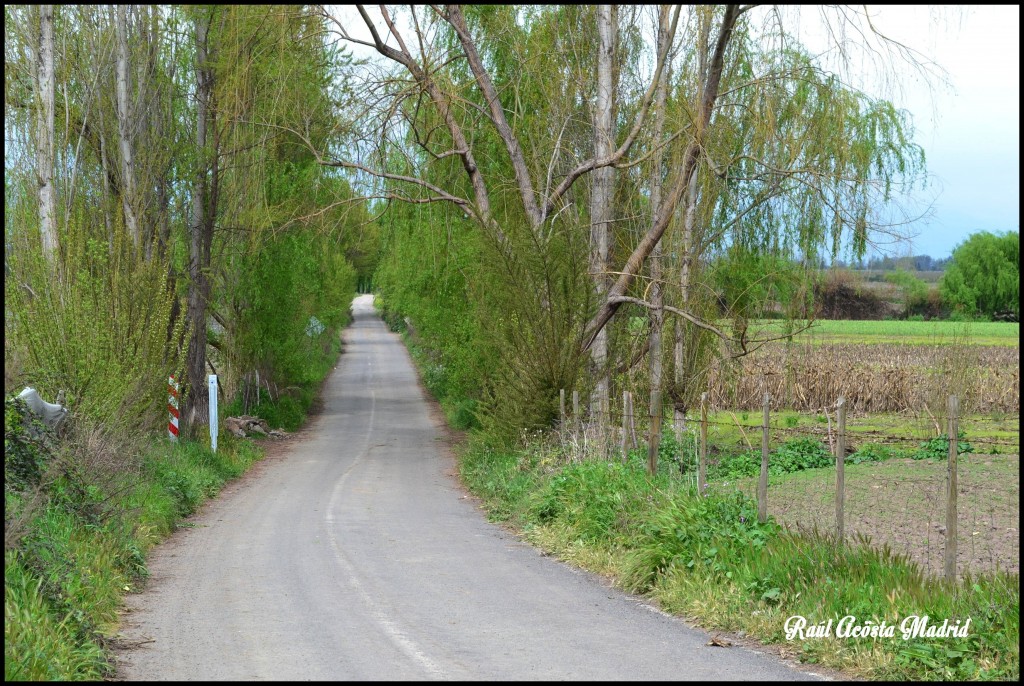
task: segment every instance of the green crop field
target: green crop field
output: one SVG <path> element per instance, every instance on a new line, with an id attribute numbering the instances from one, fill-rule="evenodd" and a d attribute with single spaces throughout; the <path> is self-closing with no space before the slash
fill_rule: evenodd
<path id="1" fill-rule="evenodd" d="M 819 320 L 814 322 L 811 328 L 795 337 L 796 341 L 831 344 L 893 344 L 916 345 L 941 345 L 957 343 L 976 345 L 1019 347 L 1019 323 L 999 322 L 906 321 L 900 320 L 866 321 L 840 320 Z M 758 328 L 767 334 L 781 327 L 781 322 L 764 320 L 758 322 Z"/>

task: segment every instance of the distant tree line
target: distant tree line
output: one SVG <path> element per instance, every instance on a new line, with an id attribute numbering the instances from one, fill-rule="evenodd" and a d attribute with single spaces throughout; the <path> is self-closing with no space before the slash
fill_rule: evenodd
<path id="1" fill-rule="evenodd" d="M 937 259 L 926 254 L 900 257 L 884 256 L 879 256 L 848 262 L 838 258 L 833 263 L 834 267 L 857 270 L 888 271 L 902 270 L 907 271 L 945 271 L 952 259 L 951 257 Z"/>

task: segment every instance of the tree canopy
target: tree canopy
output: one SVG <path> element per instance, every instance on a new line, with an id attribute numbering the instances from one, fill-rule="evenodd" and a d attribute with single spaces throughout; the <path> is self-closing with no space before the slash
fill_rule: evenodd
<path id="1" fill-rule="evenodd" d="M 1019 232 L 1009 232 L 998 234 L 983 231 L 975 233 L 954 249 L 951 262 L 947 267 L 940 283 L 940 291 L 944 299 L 957 310 L 967 315 L 991 318 L 997 316 L 1012 316 L 1014 320 L 1019 320 L 1020 258 L 1019 243 Z"/>

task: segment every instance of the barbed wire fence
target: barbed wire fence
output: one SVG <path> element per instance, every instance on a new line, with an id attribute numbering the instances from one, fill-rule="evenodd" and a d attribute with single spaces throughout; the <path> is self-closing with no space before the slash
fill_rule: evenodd
<path id="1" fill-rule="evenodd" d="M 721 493 L 738 490 L 758 502 L 759 509 L 791 529 L 820 534 L 849 542 L 863 540 L 916 562 L 927 576 L 951 578 L 994 571 L 1019 572 L 1019 428 L 992 437 L 976 418 L 960 417 L 958 398 L 950 395 L 945 413 L 927 408 L 903 413 L 900 433 L 875 427 L 867 413 L 846 419 L 837 401 L 812 413 L 773 407 L 770 395 L 764 400 L 759 424 L 749 424 L 751 412 L 716 408 L 705 393 L 699 409 L 687 413 L 681 428 L 666 422 L 666 436 L 676 435 L 672 460 L 661 460 L 659 469 L 685 485 Z M 607 413 L 592 412 L 577 392 L 561 392 L 558 436 L 568 460 L 647 460 L 647 406 L 626 390 Z M 798 439 L 811 439 L 828 448 L 832 460 L 823 468 L 782 473 L 778 471 L 779 453 Z M 723 467 L 741 453 L 761 463 L 761 475 L 731 476 Z M 800 425 L 810 414 L 815 419 L 808 425 Z M 834 459 L 841 449 L 845 460 Z"/>

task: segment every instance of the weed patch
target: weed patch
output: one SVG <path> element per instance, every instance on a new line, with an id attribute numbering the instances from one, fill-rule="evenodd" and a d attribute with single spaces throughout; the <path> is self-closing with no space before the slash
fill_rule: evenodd
<path id="1" fill-rule="evenodd" d="M 640 459 L 616 462 L 566 460 L 558 447 L 536 438 L 517 449 L 496 450 L 478 438 L 469 442 L 459 460 L 464 482 L 483 499 L 494 518 L 512 522 L 534 543 L 566 559 L 608 576 L 627 591 L 647 593 L 669 611 L 685 614 L 707 628 L 745 633 L 767 643 L 787 642 L 804 661 L 844 670 L 849 674 L 870 679 L 1016 679 L 1019 675 L 1019 575 L 1003 573 L 967 578 L 954 585 L 927 577 L 916 562 L 884 545 L 876 546 L 863 536 L 839 546 L 831 536 L 815 531 L 795 531 L 784 528 L 771 517 L 759 523 L 755 502 L 740 492 L 712 492 L 700 497 L 688 483 L 661 473 L 649 478 Z M 899 624 L 908 617 L 928 615 L 934 623 L 972 620 L 966 639 L 915 637 L 911 639 L 862 637 L 787 640 L 784 627 L 788 616 L 803 615 L 811 625 L 852 615 L 860 622 Z M 806 471 L 835 462 L 822 445 L 806 441 L 791 441 L 771 455 L 779 470 Z M 852 463 L 890 460 L 896 454 L 883 446 L 867 445 L 846 458 Z M 740 464 L 744 473 L 753 469 L 753 458 Z"/>
<path id="2" fill-rule="evenodd" d="M 121 598 L 146 578 L 145 553 L 186 515 L 261 456 L 257 446 L 225 435 L 216 454 L 200 444 L 184 441 L 174 445 L 162 440 L 142 445 L 114 443 L 134 453 L 112 455 L 94 440 L 95 430 L 82 425 L 59 439 L 48 428 L 31 420 L 23 405 L 8 400 L 5 415 L 5 550 L 5 677 L 9 680 L 95 680 L 112 675 L 113 668 L 104 651 L 116 627 Z"/>

